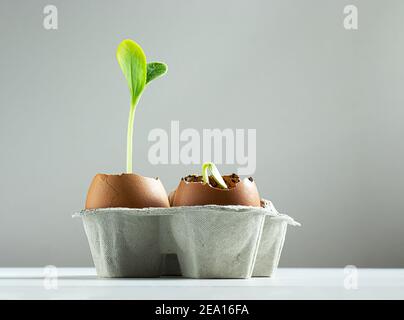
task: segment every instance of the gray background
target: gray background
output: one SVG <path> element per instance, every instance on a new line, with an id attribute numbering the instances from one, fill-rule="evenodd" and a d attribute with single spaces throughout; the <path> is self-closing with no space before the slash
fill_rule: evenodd
<path id="1" fill-rule="evenodd" d="M 160 176 L 168 191 L 175 187 L 182 175 L 200 170 L 197 166 L 168 165 L 152 166 L 147 159 L 149 130 L 159 127 L 168 130 L 171 120 L 179 120 L 181 128 L 257 128 L 257 171 L 254 175 L 262 195 L 272 200 L 278 208 L 302 222 L 303 227 L 289 230 L 280 266 L 342 266 L 353 264 L 362 267 L 404 267 L 404 202 L 403 97 L 402 80 L 404 76 L 404 1 L 313 1 L 258 0 L 250 1 L 177 0 L 165 1 L 21 1 L 1 0 L 0 5 L 0 209 L 0 266 L 92 266 L 88 244 L 80 221 L 71 219 L 71 214 L 83 207 L 87 189 L 92 178 L 98 172 L 119 173 L 125 170 L 126 130 L 129 100 L 128 90 L 115 58 L 116 47 L 123 38 L 133 38 L 141 44 L 150 60 L 163 60 L 170 66 L 166 78 L 154 82 L 145 92 L 136 113 L 134 147 L 134 171 L 147 176 Z M 354 3 L 359 9 L 359 31 L 346 31 L 343 27 L 343 6 Z M 44 5 L 54 3 L 59 11 L 59 30 L 47 32 L 42 25 Z M 233 172 L 237 166 L 220 166 L 221 172 Z M 207 119 L 210 112 L 215 112 L 218 117 Z"/>

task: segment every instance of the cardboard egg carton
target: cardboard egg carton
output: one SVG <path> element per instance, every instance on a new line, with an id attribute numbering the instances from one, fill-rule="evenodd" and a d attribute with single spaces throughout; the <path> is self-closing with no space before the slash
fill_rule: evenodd
<path id="1" fill-rule="evenodd" d="M 182 276 L 190 278 L 248 278 L 252 276 L 263 277 L 272 276 L 277 267 L 285 238 L 287 225 L 300 225 L 290 217 L 277 212 L 270 201 L 263 200 L 263 207 L 229 206 L 212 205 L 162 208 L 145 208 L 141 209 L 113 208 L 84 210 L 73 216 L 82 218 L 89 245 L 98 276 L 103 277 L 157 277 L 169 275 Z"/>

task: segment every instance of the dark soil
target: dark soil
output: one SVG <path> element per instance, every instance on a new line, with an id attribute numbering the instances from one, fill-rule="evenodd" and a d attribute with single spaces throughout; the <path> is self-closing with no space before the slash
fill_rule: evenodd
<path id="1" fill-rule="evenodd" d="M 234 174 L 228 175 L 222 176 L 222 177 L 226 183 L 227 187 L 230 189 L 235 187 L 240 181 L 240 179 L 238 175 L 233 173 Z M 183 178 L 186 182 L 191 182 L 202 183 L 203 181 L 202 176 L 194 175 L 189 175 Z M 219 186 L 213 178 L 213 176 L 209 176 L 209 184 L 213 187 L 217 188 Z"/>

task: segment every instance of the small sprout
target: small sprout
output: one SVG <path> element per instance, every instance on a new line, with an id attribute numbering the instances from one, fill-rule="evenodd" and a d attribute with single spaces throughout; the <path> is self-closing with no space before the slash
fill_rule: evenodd
<path id="1" fill-rule="evenodd" d="M 228 188 L 225 182 L 217 168 L 212 162 L 205 162 L 202 167 L 202 178 L 204 183 L 209 184 L 209 176 L 208 172 L 209 170 L 213 178 L 220 188 L 224 189 Z"/>
<path id="2" fill-rule="evenodd" d="M 128 39 L 122 41 L 119 45 L 116 53 L 117 59 L 127 81 L 131 96 L 131 101 L 127 134 L 127 173 L 132 173 L 133 135 L 133 126 L 136 107 L 138 102 L 145 87 L 148 83 L 156 78 L 161 76 L 167 72 L 167 67 L 164 63 L 156 62 L 146 63 L 146 57 L 141 47 L 135 42 L 132 40 Z"/>

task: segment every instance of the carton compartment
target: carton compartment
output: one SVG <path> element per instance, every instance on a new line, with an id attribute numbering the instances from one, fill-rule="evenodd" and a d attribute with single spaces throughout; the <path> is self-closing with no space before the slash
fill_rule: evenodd
<path id="1" fill-rule="evenodd" d="M 268 277 L 273 275 L 278 265 L 288 225 L 300 225 L 288 216 L 278 213 L 270 201 L 264 201 L 263 208 L 240 206 L 218 206 L 214 205 L 164 208 L 147 208 L 141 209 L 115 208 L 83 210 L 73 216 L 82 218 L 98 277 L 117 277 L 136 278 L 168 276 L 182 276 L 192 278 L 248 278 L 252 276 Z"/>

